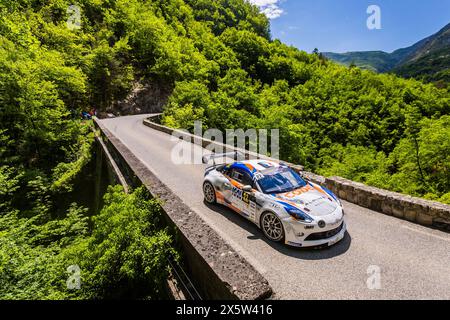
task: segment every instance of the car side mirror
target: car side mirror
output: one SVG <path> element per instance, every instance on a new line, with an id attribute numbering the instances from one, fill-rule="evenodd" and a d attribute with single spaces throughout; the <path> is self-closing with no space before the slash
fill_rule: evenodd
<path id="1" fill-rule="evenodd" d="M 296 170 L 296 171 L 299 175 L 301 178 L 305 180 L 305 178 L 304 171 L 302 170 Z"/>
<path id="2" fill-rule="evenodd" d="M 243 187 L 243 191 L 248 192 L 250 192 L 254 189 L 249 185 L 247 185 Z"/>

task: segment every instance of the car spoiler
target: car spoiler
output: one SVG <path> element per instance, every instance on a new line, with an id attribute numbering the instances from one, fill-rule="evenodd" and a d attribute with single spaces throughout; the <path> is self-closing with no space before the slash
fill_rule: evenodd
<path id="1" fill-rule="evenodd" d="M 208 164 L 211 160 L 213 161 L 213 165 L 211 166 L 215 166 L 217 165 L 215 160 L 219 158 L 230 158 L 236 161 L 244 160 L 245 159 L 245 155 L 238 151 L 234 151 L 236 152 L 224 153 L 215 153 L 210 155 L 206 155 L 202 157 L 202 161 L 204 164 Z"/>

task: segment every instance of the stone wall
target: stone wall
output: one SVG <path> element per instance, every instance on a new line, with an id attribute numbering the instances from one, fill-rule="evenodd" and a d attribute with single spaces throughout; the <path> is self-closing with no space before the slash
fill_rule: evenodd
<path id="1" fill-rule="evenodd" d="M 331 190 L 340 198 L 369 209 L 427 226 L 434 226 L 443 229 L 449 229 L 450 225 L 450 206 L 437 202 L 422 199 L 369 186 L 339 177 L 325 178 L 325 185 Z"/>

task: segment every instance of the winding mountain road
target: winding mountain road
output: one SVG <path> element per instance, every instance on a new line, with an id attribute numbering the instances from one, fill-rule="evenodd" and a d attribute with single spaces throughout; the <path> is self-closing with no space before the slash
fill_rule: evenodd
<path id="1" fill-rule="evenodd" d="M 343 241 L 330 248 L 324 249 L 299 249 L 271 243 L 264 238 L 262 232 L 255 226 L 232 211 L 220 206 L 209 207 L 203 203 L 202 186 L 205 165 L 176 165 L 171 160 L 171 153 L 176 142 L 172 140 L 170 135 L 154 130 L 143 125 L 146 115 L 138 115 L 100 120 L 104 125 L 118 138 L 170 188 L 193 210 L 194 210 L 238 252 L 243 256 L 268 280 L 274 291 L 273 299 L 450 299 L 450 234 L 425 227 L 366 209 L 344 201 L 348 231 Z"/>

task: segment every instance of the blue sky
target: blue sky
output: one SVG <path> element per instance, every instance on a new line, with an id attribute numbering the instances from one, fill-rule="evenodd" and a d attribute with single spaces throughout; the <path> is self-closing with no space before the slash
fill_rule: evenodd
<path id="1" fill-rule="evenodd" d="M 248 0 L 259 6 L 264 13 L 271 19 L 271 29 L 273 38 L 277 38 L 287 44 L 293 45 L 302 50 L 310 52 L 316 47 L 323 52 L 327 51 L 338 52 L 376 50 L 391 52 L 396 49 L 406 47 L 438 31 L 450 22 L 450 0 L 300 0 Z M 366 23 L 369 16 L 366 11 L 369 5 L 378 5 L 381 11 L 381 30 L 368 30 Z"/>

